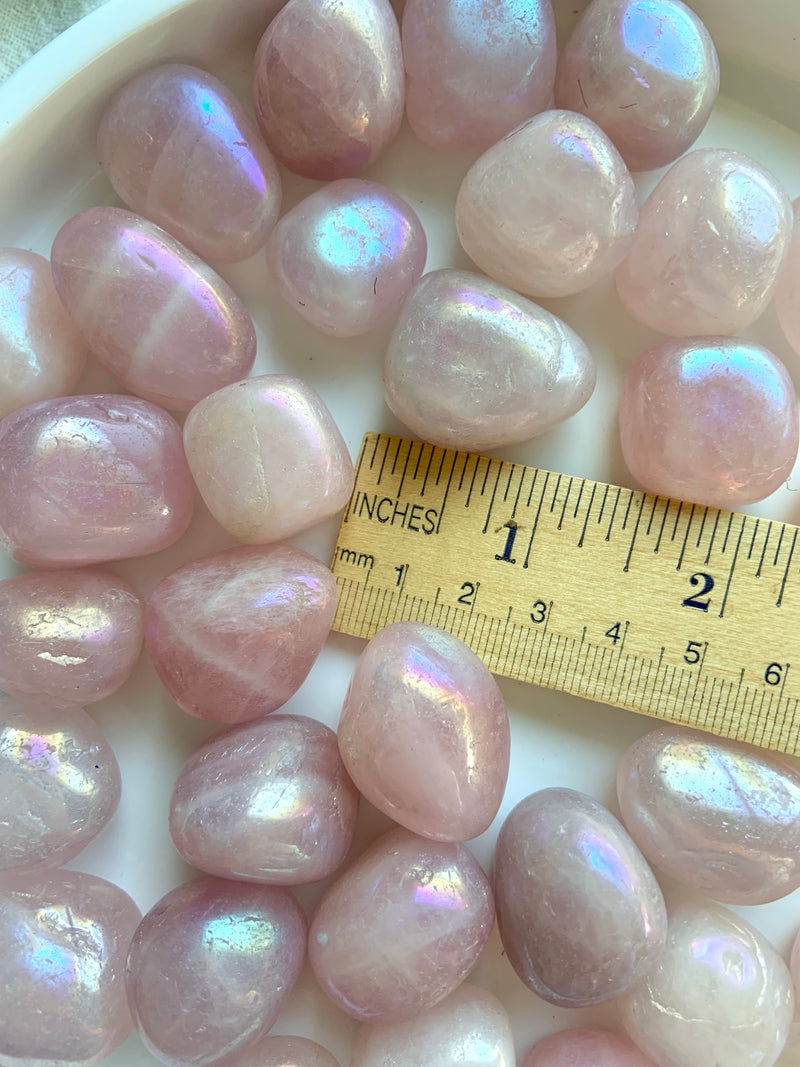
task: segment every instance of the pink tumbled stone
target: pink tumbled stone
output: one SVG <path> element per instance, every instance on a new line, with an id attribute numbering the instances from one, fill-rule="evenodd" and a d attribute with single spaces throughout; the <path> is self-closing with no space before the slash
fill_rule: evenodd
<path id="1" fill-rule="evenodd" d="M 493 895 L 482 868 L 464 845 L 429 841 L 401 828 L 382 835 L 331 887 L 322 898 L 309 933 L 309 958 L 320 986 L 336 1005 L 359 1020 L 380 1024 L 406 1020 L 432 1008 L 460 985 L 475 965 L 494 925 Z"/>
<path id="2" fill-rule="evenodd" d="M 0 419 L 24 405 L 70 393 L 80 378 L 86 359 L 87 347 L 56 293 L 48 260 L 32 252 L 14 248 L 0 248 Z"/>
<path id="3" fill-rule="evenodd" d="M 520 1067 L 654 1067 L 653 1062 L 627 1037 L 605 1031 L 584 1029 L 567 1029 L 552 1034 L 538 1042 L 523 1061 Z"/>
<path id="4" fill-rule="evenodd" d="M 151 403 L 129 396 L 87 395 L 40 402 L 14 412 L 0 422 L 0 545 L 18 562 L 32 566 L 76 566 L 144 555 L 168 547 L 184 533 L 192 517 L 194 488 L 184 454 L 180 428 L 171 416 Z"/>
<path id="5" fill-rule="evenodd" d="M 739 338 L 711 337 L 679 341 L 668 341 L 646 351 L 628 371 L 620 399 L 619 416 L 622 451 L 631 473 L 648 491 L 709 506 L 730 509 L 767 497 L 789 477 L 798 452 L 798 423 L 797 400 L 793 383 L 781 361 L 766 348 Z"/>
<path id="6" fill-rule="evenodd" d="M 726 149 L 710 148 L 691 151 L 668 170 L 643 205 L 636 234 L 616 277 L 619 297 L 630 314 L 649 327 L 674 337 L 736 334 L 758 318 L 771 299 L 790 243 L 792 228 L 792 207 L 786 194 L 771 173 L 749 157 Z"/>
<path id="7" fill-rule="evenodd" d="M 274 160 L 240 102 L 221 82 L 203 70 L 183 64 L 167 64 L 141 73 L 119 89 L 104 113 L 98 132 L 98 149 L 101 164 L 120 198 L 134 211 L 152 220 L 205 260 L 227 262 L 245 259 L 262 248 L 278 216 L 281 198 L 280 178 Z"/>
<path id="8" fill-rule="evenodd" d="M 317 1043 L 304 1037 L 288 1036 L 266 1036 L 244 1052 L 224 1060 L 225 1067 L 339 1067 L 339 1063 L 330 1052 Z"/>
<path id="9" fill-rule="evenodd" d="M 312 179 L 329 180 L 357 175 L 371 165 L 394 138 L 402 121 L 404 101 L 404 76 L 399 28 L 389 0 L 289 0 L 268 26 L 258 46 L 254 63 L 253 88 L 257 118 L 262 134 L 275 155 L 290 170 Z"/>
<path id="10" fill-rule="evenodd" d="M 253 545 L 283 539 L 331 516 L 344 507 L 353 491 L 354 467 L 342 437 L 327 407 L 314 389 L 298 378 L 264 374 L 222 389 L 203 400 L 189 413 L 184 426 L 185 454 L 200 493 L 216 521 L 238 540 Z"/>
<path id="11" fill-rule="evenodd" d="M 502 801 L 508 774 L 510 746 L 508 716 L 502 695 L 490 671 L 464 643 L 448 632 L 417 622 L 397 622 L 377 632 L 360 656 L 344 704 L 338 730 L 339 746 L 345 766 L 362 795 L 394 820 L 417 834 L 443 841 L 461 841 L 477 837 L 489 827 Z"/>
<path id="12" fill-rule="evenodd" d="M 402 15 L 402 47 L 407 76 L 406 107 L 409 124 L 420 139 L 435 148 L 446 150 L 484 151 L 524 120 L 550 106 L 556 67 L 556 44 L 555 21 L 550 0 L 496 0 L 488 4 L 483 0 L 407 0 Z"/>
<path id="13" fill-rule="evenodd" d="M 800 197 L 793 201 L 793 228 L 788 253 L 775 290 L 774 299 L 776 313 L 783 332 L 790 345 L 800 356 Z"/>
<path id="14" fill-rule="evenodd" d="M 636 228 L 638 213 L 633 182 L 621 156 L 603 131 L 586 116 L 563 110 L 549 110 L 529 120 L 485 152 L 471 167 L 460 186 L 456 204 L 456 226 L 463 249 L 485 273 L 499 282 L 530 296 L 553 297 L 578 293 L 613 271 L 627 254 Z"/>

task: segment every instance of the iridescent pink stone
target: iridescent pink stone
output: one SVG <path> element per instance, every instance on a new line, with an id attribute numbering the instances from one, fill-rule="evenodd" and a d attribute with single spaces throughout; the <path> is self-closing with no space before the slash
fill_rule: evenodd
<path id="1" fill-rule="evenodd" d="M 798 423 L 797 400 L 792 380 L 780 360 L 765 347 L 739 338 L 711 337 L 679 341 L 668 341 L 646 351 L 627 372 L 620 399 L 619 416 L 622 451 L 632 475 L 650 492 L 714 507 L 731 509 L 768 497 L 790 476 L 798 451 Z"/>
<path id="2" fill-rule="evenodd" d="M 599 126 L 583 115 L 563 110 L 549 110 L 529 120 L 485 152 L 472 166 L 461 184 L 456 203 L 456 224 L 461 245 L 482 271 L 499 282 L 530 296 L 555 297 L 578 293 L 612 272 L 628 252 L 637 224 L 638 212 L 633 181 L 619 153 Z"/>
<path id="3" fill-rule="evenodd" d="M 669 164 L 691 147 L 705 126 L 719 91 L 719 66 L 716 50 L 704 23 L 680 0 L 592 0 L 576 25 L 559 58 L 555 90 L 556 106 L 586 114 L 606 132 L 632 171 L 649 170 Z"/>
<path id="4" fill-rule="evenodd" d="M 225 1057 L 225 1067 L 339 1067 L 339 1063 L 330 1052 L 317 1043 L 304 1037 L 288 1036 L 267 1036 L 243 1052 L 231 1057 Z"/>
<path id="5" fill-rule="evenodd" d="M 86 359 L 87 347 L 56 293 L 48 260 L 32 252 L 14 248 L 0 248 L 0 419 L 24 405 L 70 393 L 80 378 Z"/>
<path id="6" fill-rule="evenodd" d="M 785 337 L 796 353 L 800 354 L 800 197 L 793 201 L 793 230 L 788 253 L 779 277 L 774 296 L 775 310 Z"/>
<path id="7" fill-rule="evenodd" d="M 484 151 L 527 118 L 551 105 L 556 65 L 556 42 L 555 21 L 550 0 L 496 0 L 488 4 L 483 0 L 407 0 L 402 15 L 402 47 L 407 77 L 406 106 L 408 121 L 419 139 L 438 150 Z"/>
<path id="8" fill-rule="evenodd" d="M 97 134 L 100 162 L 120 198 L 134 211 L 152 220 L 205 260 L 227 262 L 248 258 L 263 246 L 278 216 L 281 198 L 280 176 L 272 156 L 239 101 L 221 82 L 203 70 L 183 64 L 167 64 L 140 73 L 119 90 L 106 109 Z"/>
<path id="9" fill-rule="evenodd" d="M 240 542 L 260 544 L 282 539 L 338 513 L 351 497 L 354 479 L 353 464 L 342 437 L 325 403 L 311 386 L 294 377 L 264 374 L 222 389 L 197 404 L 187 417 L 184 428 L 186 456 L 199 491 L 216 521 Z"/>
<path id="10" fill-rule="evenodd" d="M 616 275 L 619 297 L 630 314 L 650 328 L 675 337 L 736 334 L 758 318 L 771 299 L 792 237 L 792 210 L 787 195 L 770 172 L 749 157 L 727 149 L 711 148 L 692 151 L 670 167 L 643 205 L 634 240 Z"/>
<path id="11" fill-rule="evenodd" d="M 279 160 L 291 171 L 320 181 L 355 176 L 371 165 L 394 138 L 402 121 L 404 102 L 404 76 L 399 28 L 389 0 L 289 0 L 267 27 L 255 55 L 253 88 L 257 118 L 263 137 Z"/>
<path id="12" fill-rule="evenodd" d="M 320 986 L 336 1005 L 361 1021 L 382 1024 L 410 1019 L 433 1007 L 459 986 L 475 965 L 494 925 L 493 897 L 483 869 L 464 845 L 429 841 L 400 828 L 378 838 L 323 896 L 309 932 L 309 958 Z"/>
<path id="13" fill-rule="evenodd" d="M 510 744 L 508 717 L 503 697 L 491 673 L 467 645 L 448 632 L 417 622 L 397 622 L 377 632 L 360 656 L 344 704 L 338 730 L 339 746 L 345 766 L 362 795 L 395 821 L 418 834 L 441 841 L 464 841 L 485 832 L 499 809 L 508 776 Z"/>
<path id="14" fill-rule="evenodd" d="M 274 229 L 267 247 L 268 261 L 281 296 L 305 319 L 325 333 L 346 337 L 361 335 L 397 310 L 424 270 L 428 244 L 421 223 L 411 207 L 389 189 L 377 183 L 358 179 L 343 179 L 321 187 L 285 214 Z"/>
<path id="15" fill-rule="evenodd" d="M 168 547 L 184 533 L 192 517 L 194 489 L 182 446 L 180 427 L 171 416 L 151 403 L 130 396 L 88 395 L 41 402 L 16 411 L 0 422 L 0 544 L 16 561 L 31 566 L 76 566 L 144 555 Z"/>
<path id="16" fill-rule="evenodd" d="M 245 306 L 219 275 L 162 229 L 138 215 L 113 207 L 94 207 L 70 219 L 57 234 L 52 249 L 52 271 L 57 291 L 97 360 L 127 388 L 146 399 L 173 410 L 186 411 L 207 394 L 247 376 L 256 356 L 256 332 Z"/>
<path id="17" fill-rule="evenodd" d="M 539 1041 L 522 1062 L 521 1067 L 654 1067 L 653 1062 L 627 1037 L 605 1031 L 584 1029 L 566 1029 L 550 1035 Z"/>

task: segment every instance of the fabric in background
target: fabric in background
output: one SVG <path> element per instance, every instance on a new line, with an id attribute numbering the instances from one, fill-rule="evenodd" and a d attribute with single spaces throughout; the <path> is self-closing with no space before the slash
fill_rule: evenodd
<path id="1" fill-rule="evenodd" d="M 0 0 L 0 81 L 2 81 L 35 52 L 75 22 L 99 6 L 105 0 Z M 137 0 L 130 0 L 134 5 Z"/>

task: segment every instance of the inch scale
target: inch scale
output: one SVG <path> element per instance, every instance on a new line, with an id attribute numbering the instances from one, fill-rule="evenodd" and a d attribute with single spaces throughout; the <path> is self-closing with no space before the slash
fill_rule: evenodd
<path id="1" fill-rule="evenodd" d="M 380 433 L 365 435 L 357 462 L 355 489 L 342 523 L 332 562 L 340 596 L 333 629 L 367 639 L 392 621 L 415 620 L 444 628 L 466 642 L 494 673 L 800 756 L 800 551 L 797 526 L 672 500 L 638 491 Z"/>

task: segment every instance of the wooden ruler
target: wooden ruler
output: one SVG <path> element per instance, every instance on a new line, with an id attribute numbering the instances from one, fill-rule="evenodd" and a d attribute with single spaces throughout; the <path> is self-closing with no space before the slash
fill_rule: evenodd
<path id="1" fill-rule="evenodd" d="M 416 620 L 444 628 L 465 641 L 493 672 L 788 753 L 800 754 L 800 551 L 797 526 L 658 497 L 642 492 L 378 433 L 366 434 L 357 463 L 355 490 L 343 520 L 332 563 L 340 594 L 333 629 L 367 639 L 393 621 Z"/>

